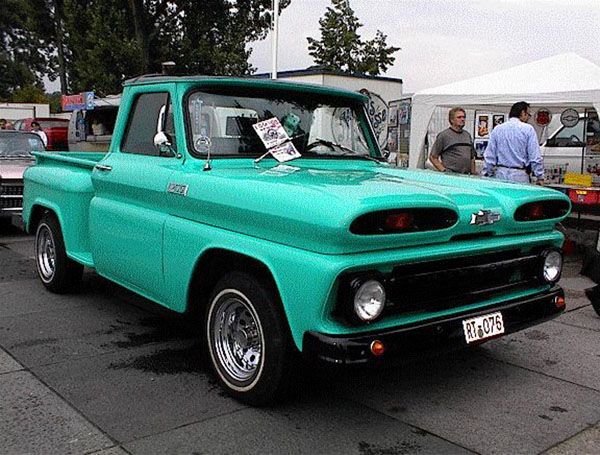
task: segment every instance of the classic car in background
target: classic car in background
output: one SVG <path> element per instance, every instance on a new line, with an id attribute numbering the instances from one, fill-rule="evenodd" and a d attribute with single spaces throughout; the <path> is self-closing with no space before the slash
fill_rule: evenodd
<path id="1" fill-rule="evenodd" d="M 34 133 L 15 131 L 0 131 L 0 218 L 16 217 L 18 222 L 22 209 L 23 187 L 23 173 L 26 168 L 34 163 L 34 159 L 30 152 L 35 151 L 43 151 L 44 147 L 43 143 L 39 136 Z"/>
<path id="2" fill-rule="evenodd" d="M 68 132 L 69 120 L 60 118 L 26 118 L 15 122 L 15 129 L 21 131 L 27 132 L 32 131 L 31 122 L 38 122 L 42 130 L 46 135 L 48 140 L 47 150 L 52 151 L 62 151 L 68 149 Z"/>

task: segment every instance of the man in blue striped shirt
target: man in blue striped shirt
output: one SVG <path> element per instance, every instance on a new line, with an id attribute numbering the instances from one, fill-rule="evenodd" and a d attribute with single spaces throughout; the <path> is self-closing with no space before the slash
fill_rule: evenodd
<path id="1" fill-rule="evenodd" d="M 484 164 L 482 172 L 483 176 L 490 176 L 500 179 L 509 180 L 522 183 L 529 183 L 530 179 L 526 169 L 530 167 L 532 175 L 535 179 L 537 184 L 543 184 L 543 178 L 544 174 L 543 163 L 536 133 L 532 125 L 526 123 L 531 116 L 529 109 L 530 105 L 525 102 L 518 102 L 512 106 L 509 115 L 509 121 L 495 127 L 490 135 L 489 143 L 484 153 Z"/>

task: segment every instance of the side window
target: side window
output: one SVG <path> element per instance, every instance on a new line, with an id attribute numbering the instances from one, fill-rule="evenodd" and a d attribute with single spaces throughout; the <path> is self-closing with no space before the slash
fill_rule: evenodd
<path id="1" fill-rule="evenodd" d="M 163 116 L 165 112 L 162 106 L 167 106 L 167 112 L 173 113 L 168 103 L 169 99 L 168 93 L 162 93 L 148 93 L 139 95 L 135 101 L 131 111 L 127 129 L 121 147 L 121 151 L 126 153 L 159 156 L 159 152 L 154 145 L 154 137 L 157 132 L 157 128 L 161 114 L 161 108 Z M 164 118 L 160 118 L 163 128 L 167 126 L 165 133 L 172 135 L 172 142 L 174 142 L 174 128 L 172 122 L 164 122 Z"/>
<path id="2" fill-rule="evenodd" d="M 592 111 L 588 113 L 587 132 L 586 137 L 586 144 L 593 147 L 592 150 L 595 151 L 600 151 L 600 121 L 596 112 Z"/>
<path id="3" fill-rule="evenodd" d="M 584 137 L 583 130 L 585 121 L 581 118 L 576 125 L 572 127 L 564 127 L 556 133 L 553 137 L 549 139 L 547 145 L 555 147 L 582 147 L 584 144 Z"/>

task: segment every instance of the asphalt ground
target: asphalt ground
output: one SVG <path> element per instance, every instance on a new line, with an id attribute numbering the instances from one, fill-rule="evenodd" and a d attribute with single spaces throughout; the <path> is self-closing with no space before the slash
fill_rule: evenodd
<path id="1" fill-rule="evenodd" d="M 568 311 L 554 320 L 474 349 L 387 368 L 355 371 L 304 369 L 291 399 L 276 407 L 261 409 L 246 407 L 224 396 L 208 372 L 193 322 L 162 311 L 151 303 L 87 270 L 80 293 L 60 297 L 47 292 L 36 277 L 32 238 L 3 223 L 0 228 L 0 454 L 121 454 L 288 453 L 377 455 L 443 453 L 517 454 L 600 454 L 600 320 L 582 291 L 594 283 L 578 274 L 580 267 L 577 257 L 569 257 L 561 284 L 566 289 Z"/>

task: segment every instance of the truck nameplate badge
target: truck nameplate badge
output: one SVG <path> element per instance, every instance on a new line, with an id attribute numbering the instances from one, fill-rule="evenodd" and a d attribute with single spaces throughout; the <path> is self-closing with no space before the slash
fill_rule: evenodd
<path id="1" fill-rule="evenodd" d="M 173 183 L 169 183 L 168 185 L 167 192 L 170 193 L 176 194 L 182 196 L 187 196 L 188 189 L 188 185 L 182 184 Z"/>
<path id="2" fill-rule="evenodd" d="M 499 221 L 501 217 L 500 213 L 494 212 L 490 210 L 479 210 L 478 212 L 472 213 L 471 218 L 470 225 L 489 225 Z"/>

